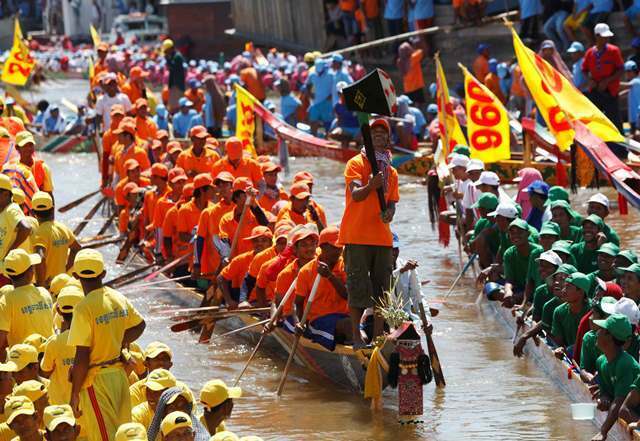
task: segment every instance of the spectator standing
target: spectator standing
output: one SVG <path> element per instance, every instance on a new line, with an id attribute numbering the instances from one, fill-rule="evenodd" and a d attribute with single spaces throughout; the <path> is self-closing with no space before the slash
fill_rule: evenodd
<path id="1" fill-rule="evenodd" d="M 631 127 L 630 135 L 635 136 L 638 128 L 638 121 L 640 114 L 638 107 L 640 106 L 640 87 L 639 66 L 633 61 L 628 61 L 624 63 L 625 76 L 627 81 L 621 83 L 621 89 L 623 90 L 622 94 L 628 94 L 628 121 Z"/>
<path id="2" fill-rule="evenodd" d="M 538 40 L 538 34 L 539 18 L 543 11 L 543 8 L 540 0 L 519 0 L 520 8 L 520 18 L 521 22 L 520 33 L 520 37 L 528 43 Z"/>
<path id="3" fill-rule="evenodd" d="M 363 11 L 369 31 L 372 32 L 373 39 L 379 39 L 384 37 L 384 33 L 380 13 L 380 0 L 360 0 L 360 5 Z"/>
<path id="4" fill-rule="evenodd" d="M 640 0 L 634 0 L 632 4 L 624 11 L 624 23 L 627 30 L 630 34 L 635 36 L 640 35 L 637 24 L 635 27 L 633 21 L 640 16 Z"/>
<path id="5" fill-rule="evenodd" d="M 585 53 L 585 49 L 582 43 L 578 41 L 574 41 L 570 46 L 567 52 L 570 56 L 572 61 L 572 71 L 573 83 L 579 90 L 583 92 L 587 92 L 587 85 L 588 81 L 582 69 L 582 64 L 584 57 Z"/>
<path id="6" fill-rule="evenodd" d="M 582 26 L 589 14 L 589 9 L 591 4 L 591 0 L 574 0 L 571 14 L 567 17 L 564 23 L 564 29 L 567 36 L 570 40 L 575 41 L 577 40 L 576 31 L 582 28 Z"/>
<path id="7" fill-rule="evenodd" d="M 634 52 L 626 59 L 628 60 L 636 62 L 637 65 L 640 66 L 640 37 L 634 37 L 631 43 L 631 46 Z"/>
<path id="8" fill-rule="evenodd" d="M 423 59 L 423 51 L 420 49 L 415 49 L 409 42 L 403 42 L 398 49 L 398 57 L 397 64 L 403 79 L 403 85 L 404 93 L 413 101 L 420 105 L 426 103 L 424 92 L 425 83 L 421 63 Z"/>
<path id="9" fill-rule="evenodd" d="M 342 55 L 338 54 L 334 54 L 331 59 L 331 71 L 334 77 L 334 84 L 332 90 L 332 105 L 335 106 L 340 100 L 339 96 L 338 83 L 343 82 L 348 85 L 353 83 L 352 77 L 344 67 L 344 59 Z"/>
<path id="10" fill-rule="evenodd" d="M 283 119 L 289 124 L 295 127 L 297 123 L 297 112 L 302 102 L 292 94 L 290 88 L 290 84 L 288 80 L 283 78 L 274 83 L 280 95 L 280 109 Z"/>
<path id="11" fill-rule="evenodd" d="M 564 23 L 566 19 L 572 11 L 573 0 L 546 0 L 544 5 L 546 14 L 548 17 L 543 26 L 543 31 L 547 38 L 553 40 L 558 50 L 562 52 L 568 48 L 569 44 L 568 38 L 564 31 Z"/>
<path id="12" fill-rule="evenodd" d="M 183 97 L 185 89 L 185 72 L 184 63 L 185 61 L 181 54 L 175 49 L 174 42 L 170 39 L 165 39 L 162 43 L 162 49 L 164 53 L 167 65 L 169 75 L 168 78 L 168 86 L 169 92 L 168 107 L 171 114 L 178 109 L 178 102 L 181 97 Z"/>
<path id="13" fill-rule="evenodd" d="M 341 19 L 347 40 L 347 46 L 350 46 L 354 44 L 355 38 L 358 33 L 358 26 L 355 15 L 356 10 L 358 7 L 357 0 L 340 0 L 339 5 L 341 13 Z"/>
<path id="14" fill-rule="evenodd" d="M 391 36 L 396 35 L 401 33 L 403 29 L 404 7 L 404 0 L 386 0 L 384 12 L 384 17 L 387 23 L 388 31 Z M 397 49 L 397 43 L 395 47 Z"/>
<path id="15" fill-rule="evenodd" d="M 623 60 L 620 49 L 616 46 L 609 43 L 609 39 L 614 35 L 606 23 L 599 23 L 594 27 L 595 45 L 588 49 L 583 60 L 582 69 L 588 76 L 588 97 L 612 122 L 622 133 L 622 127 L 619 114 L 618 101 L 618 96 L 620 84 L 620 78 L 623 73 Z"/>
<path id="16" fill-rule="evenodd" d="M 315 70 L 309 74 L 306 84 L 306 93 L 309 95 L 313 93 L 308 117 L 312 128 L 312 133 L 315 135 L 318 129 L 322 124 L 327 130 L 333 119 L 332 96 L 332 90 L 334 85 L 333 74 L 329 68 L 325 59 L 317 59 L 314 64 Z"/>
<path id="17" fill-rule="evenodd" d="M 414 13 L 416 30 L 422 30 L 433 26 L 435 13 L 434 8 L 434 0 L 411 0 L 415 2 L 415 9 Z M 423 34 L 421 37 L 421 47 L 427 56 L 431 56 L 433 54 L 432 47 L 432 41 L 431 36 L 427 34 Z"/>
<path id="18" fill-rule="evenodd" d="M 260 79 L 257 70 L 246 61 L 239 64 L 239 76 L 241 81 L 245 86 L 248 91 L 257 99 L 261 102 L 265 101 L 266 95 L 265 88 Z"/>
<path id="19" fill-rule="evenodd" d="M 497 71 L 498 63 L 497 59 L 493 58 L 489 60 L 489 72 L 484 78 L 484 83 L 488 89 L 492 91 L 495 96 L 504 104 L 506 104 L 506 98 L 504 94 L 501 89 L 500 80 L 499 76 Z"/>
<path id="20" fill-rule="evenodd" d="M 205 126 L 210 134 L 215 137 L 218 138 L 222 136 L 222 127 L 225 110 L 225 103 L 224 94 L 220 87 L 217 83 L 213 75 L 206 75 L 203 80 L 205 91 L 204 97 L 205 99 L 203 113 Z"/>
<path id="21" fill-rule="evenodd" d="M 591 45 L 595 39 L 593 30 L 596 25 L 602 23 L 606 24 L 614 5 L 613 0 L 591 0 L 589 7 L 589 14 L 587 18 L 583 23 L 582 28 L 584 33 L 588 38 Z"/>
<path id="22" fill-rule="evenodd" d="M 480 43 L 476 49 L 477 55 L 473 63 L 472 68 L 474 75 L 479 81 L 483 81 L 489 72 L 489 68 L 490 50 L 489 45 L 484 43 Z"/>

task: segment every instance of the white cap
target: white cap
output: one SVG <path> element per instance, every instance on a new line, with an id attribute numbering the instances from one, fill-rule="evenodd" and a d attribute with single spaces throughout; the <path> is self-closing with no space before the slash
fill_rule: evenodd
<path id="1" fill-rule="evenodd" d="M 614 35 L 612 31 L 610 29 L 609 25 L 605 23 L 599 23 L 595 25 L 594 30 L 595 35 L 603 37 L 613 37 Z"/>
<path id="2" fill-rule="evenodd" d="M 488 213 L 488 216 L 494 216 L 499 215 L 511 219 L 515 219 L 518 213 L 516 208 L 513 204 L 509 203 L 505 203 L 503 202 L 498 205 L 495 211 Z"/>
<path id="3" fill-rule="evenodd" d="M 548 262 L 555 266 L 559 266 L 563 263 L 561 258 L 553 251 L 549 250 L 542 253 L 540 255 L 537 259 L 538 260 L 543 260 Z"/>
<path id="4" fill-rule="evenodd" d="M 640 310 L 634 300 L 629 298 L 623 297 L 613 304 L 609 304 L 605 303 L 601 304 L 601 308 L 605 313 L 610 314 L 616 313 L 624 315 L 628 318 L 632 325 L 637 325 L 640 320 Z"/>
<path id="5" fill-rule="evenodd" d="M 484 164 L 481 160 L 475 159 L 471 159 L 466 167 L 466 172 L 484 170 Z"/>
<path id="6" fill-rule="evenodd" d="M 603 205 L 608 209 L 609 209 L 609 199 L 605 195 L 601 193 L 596 193 L 598 194 L 595 194 L 589 198 L 588 203 L 594 202 Z"/>
<path id="7" fill-rule="evenodd" d="M 483 171 L 480 176 L 480 178 L 473 184 L 476 186 L 485 185 L 496 186 L 500 186 L 500 180 L 498 176 L 495 172 L 487 171 Z"/>
<path id="8" fill-rule="evenodd" d="M 454 154 L 450 155 L 450 161 L 448 165 L 448 168 L 453 168 L 458 166 L 466 168 L 470 161 L 468 157 L 465 155 L 457 154 Z"/>

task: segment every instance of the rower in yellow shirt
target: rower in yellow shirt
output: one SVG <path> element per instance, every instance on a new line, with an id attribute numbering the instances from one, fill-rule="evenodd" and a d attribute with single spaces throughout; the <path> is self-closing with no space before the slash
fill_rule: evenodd
<path id="1" fill-rule="evenodd" d="M 144 363 L 147 373 L 150 373 L 157 369 L 161 369 L 170 370 L 173 365 L 172 360 L 173 354 L 169 346 L 161 342 L 155 341 L 148 344 L 143 353 L 144 355 Z M 132 408 L 146 401 L 146 378 L 131 385 L 129 389 L 131 397 Z"/>
<path id="2" fill-rule="evenodd" d="M 38 358 L 38 350 L 31 345 L 26 343 L 21 343 L 15 345 L 8 349 L 7 354 L 7 369 L 11 371 L 15 384 L 18 385 L 30 380 L 36 380 L 44 384 L 48 387 L 49 380 L 40 376 L 40 362 Z"/>
<path id="3" fill-rule="evenodd" d="M 0 174 L 0 260 L 4 259 L 8 252 L 18 247 L 28 238 L 31 231 L 30 225 L 24 220 L 25 216 L 18 205 L 13 202 L 12 184 L 10 178 L 4 174 Z M 7 284 L 6 278 L 0 281 L 0 285 Z"/>
<path id="4" fill-rule="evenodd" d="M 45 441 L 44 432 L 39 428 L 40 424 L 33 402 L 24 396 L 10 396 L 5 403 L 5 414 L 8 414 L 7 419 L 7 423 L 11 429 L 17 436 L 12 441 L 30 440 L 37 441 Z"/>
<path id="5" fill-rule="evenodd" d="M 46 433 L 46 439 L 49 441 L 75 441 L 79 437 L 81 427 L 77 423 L 70 405 L 65 404 L 63 405 L 52 405 L 45 408 L 44 413 L 44 425 Z"/>
<path id="6" fill-rule="evenodd" d="M 36 268 L 37 285 L 42 286 L 48 286 L 53 278 L 59 274 L 67 272 L 72 265 L 76 254 L 81 247 L 72 231 L 64 224 L 54 219 L 55 210 L 53 200 L 49 193 L 41 191 L 35 193 L 32 199 L 32 210 L 39 223 L 34 235 L 34 251 L 40 255 L 42 261 Z"/>
<path id="7" fill-rule="evenodd" d="M 75 355 L 75 347 L 68 345 L 69 330 L 72 322 L 74 308 L 84 298 L 84 294 L 80 288 L 74 285 L 70 285 L 61 289 L 57 302 L 57 311 L 62 318 L 62 323 L 59 334 L 52 336 L 47 342 L 45 346 L 44 355 L 40 365 L 43 372 L 50 380 L 49 390 L 50 402 L 53 404 L 67 404 L 71 395 L 71 384 L 68 379 L 69 372 L 73 363 Z"/>
<path id="8" fill-rule="evenodd" d="M 148 430 L 150 426 L 160 397 L 164 391 L 172 387 L 176 387 L 176 378 L 168 370 L 159 368 L 153 371 L 149 374 L 145 381 L 146 397 L 146 401 L 134 407 L 131 413 L 131 421 L 142 424 Z"/>
<path id="9" fill-rule="evenodd" d="M 128 347 L 130 343 L 138 339 L 145 329 L 145 322 L 140 314 L 122 294 L 102 284 L 106 274 L 102 255 L 97 250 L 84 249 L 76 254 L 73 269 L 74 276 L 80 280 L 85 296 L 83 300 L 76 305 L 67 343 L 77 348 L 70 375 L 72 384 L 70 404 L 81 425 L 86 427 L 88 441 L 113 441 L 117 428 L 122 424 L 131 420 L 131 410 L 128 379 L 121 361 L 122 349 Z"/>
<path id="10" fill-rule="evenodd" d="M 203 387 L 200 393 L 200 401 L 203 406 L 203 413 L 200 419 L 202 423 L 207 429 L 210 435 L 214 435 L 219 432 L 225 431 L 225 420 L 231 417 L 233 406 L 233 398 L 241 398 L 242 392 L 240 387 L 229 387 L 221 380 L 215 379 L 207 382 Z"/>
<path id="11" fill-rule="evenodd" d="M 3 406 L 0 415 L 0 441 L 10 441 L 16 434 L 11 430 L 6 422 L 8 415 L 4 410 L 4 404 L 11 395 L 13 391 L 14 380 L 7 363 L 0 363 L 0 402 Z"/>
<path id="12" fill-rule="evenodd" d="M 12 396 L 23 396 L 29 398 L 34 405 L 39 422 L 42 427 L 44 412 L 45 408 L 49 405 L 48 386 L 38 380 L 28 380 L 14 387 Z"/>
<path id="13" fill-rule="evenodd" d="M 10 279 L 14 289 L 0 298 L 0 353 L 4 353 L 7 347 L 23 342 L 30 335 L 36 333 L 48 338 L 53 332 L 53 324 L 52 301 L 51 296 L 45 288 L 35 286 L 32 282 L 34 274 L 34 266 L 41 262 L 40 256 L 36 254 L 28 254 L 24 249 L 14 249 L 7 254 L 2 264 L 3 273 Z"/>

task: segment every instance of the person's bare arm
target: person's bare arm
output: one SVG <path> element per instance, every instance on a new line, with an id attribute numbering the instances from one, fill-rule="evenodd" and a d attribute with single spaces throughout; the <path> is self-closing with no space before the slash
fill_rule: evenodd
<path id="1" fill-rule="evenodd" d="M 369 180 L 367 184 L 362 185 L 352 181 L 349 186 L 349 190 L 354 201 L 359 202 L 364 201 L 368 196 L 370 192 L 375 190 L 383 185 L 383 176 L 381 171 Z"/>
<path id="2" fill-rule="evenodd" d="M 89 370 L 90 351 L 90 347 L 84 347 L 78 346 L 76 348 L 76 352 L 73 366 L 69 372 L 70 380 L 72 384 L 71 396 L 69 403 L 74 412 L 75 416 L 78 417 L 82 415 L 82 413 L 79 408 L 79 395 Z"/>
<path id="3" fill-rule="evenodd" d="M 35 253 L 39 255 L 41 259 L 40 263 L 36 265 L 35 271 L 36 273 L 36 282 L 38 286 L 45 286 L 47 269 L 46 266 L 46 251 L 44 247 L 40 246 L 35 246 L 34 249 Z"/>
<path id="4" fill-rule="evenodd" d="M 10 246 L 8 252 L 20 246 L 29 236 L 32 230 L 32 228 L 27 221 L 23 219 L 17 224 L 16 229 L 16 237 L 14 241 Z"/>
<path id="5" fill-rule="evenodd" d="M 75 239 L 74 242 L 70 245 L 69 250 L 69 252 L 66 264 L 66 270 L 69 270 L 73 265 L 77 252 L 82 248 L 80 244 Z"/>
<path id="6" fill-rule="evenodd" d="M 146 323 L 143 319 L 139 324 L 127 329 L 124 334 L 122 342 L 122 348 L 128 348 L 130 344 L 135 341 L 141 336 L 144 331 L 146 327 Z"/>

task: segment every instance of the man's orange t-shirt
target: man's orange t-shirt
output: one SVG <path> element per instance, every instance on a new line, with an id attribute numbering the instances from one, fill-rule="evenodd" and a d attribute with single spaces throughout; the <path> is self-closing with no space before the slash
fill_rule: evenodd
<path id="1" fill-rule="evenodd" d="M 250 178 L 254 186 L 257 186 L 259 182 L 264 178 L 259 164 L 253 159 L 245 157 L 242 158 L 237 168 L 230 163 L 226 155 L 214 164 L 211 173 L 213 179 L 222 171 L 226 171 L 232 174 L 234 178 L 243 177 Z"/>
<path id="2" fill-rule="evenodd" d="M 146 150 L 142 147 L 136 145 L 117 153 L 115 157 L 114 166 L 115 170 L 119 177 L 123 177 L 126 176 L 126 171 L 124 167 L 125 162 L 129 159 L 135 159 L 139 164 L 141 168 L 141 171 L 145 171 L 151 167 L 150 161 Z"/>
<path id="3" fill-rule="evenodd" d="M 208 148 L 204 148 L 200 156 L 196 156 L 193 152 L 193 148 L 189 148 L 179 154 L 176 163 L 177 166 L 183 168 L 189 177 L 191 178 L 196 175 L 202 173 L 211 173 L 214 167 L 214 165 L 220 158 L 216 152 Z M 213 179 L 216 175 L 212 174 Z"/>
<path id="4" fill-rule="evenodd" d="M 203 239 L 204 244 L 202 254 L 199 259 L 200 268 L 203 274 L 207 274 L 215 272 L 220 264 L 221 259 L 219 254 L 213 243 L 213 236 L 217 234 L 212 231 L 212 223 L 211 218 L 216 212 L 216 208 L 220 204 L 214 204 L 203 210 L 198 221 L 197 236 Z M 232 203 L 227 205 L 233 207 Z"/>
<path id="5" fill-rule="evenodd" d="M 195 232 L 202 210 L 198 208 L 194 200 L 192 200 L 184 204 L 179 208 L 178 213 L 177 228 L 178 234 L 182 233 L 186 233 L 192 236 Z M 181 240 L 181 245 L 184 245 L 186 250 L 190 253 L 193 253 L 193 244 L 190 242 L 184 244 Z"/>
<path id="6" fill-rule="evenodd" d="M 205 102 L 205 98 L 204 91 L 200 89 L 192 89 L 190 88 L 184 92 L 184 96 L 193 103 L 193 107 L 196 111 L 196 112 L 200 113 Z"/>
<path id="7" fill-rule="evenodd" d="M 229 264 L 223 268 L 220 274 L 223 278 L 230 282 L 232 288 L 240 288 L 249 268 L 251 262 L 255 255 L 252 249 L 237 256 L 231 260 Z"/>
<path id="8" fill-rule="evenodd" d="M 300 267 L 298 263 L 298 259 L 296 259 L 287 265 L 278 275 L 275 285 L 275 295 L 279 302 L 281 301 L 296 278 L 299 273 Z M 294 292 L 284 306 L 282 312 L 283 317 L 290 315 L 293 311 L 296 296 Z"/>
<path id="9" fill-rule="evenodd" d="M 245 214 L 244 223 L 238 237 L 237 248 L 235 251 L 235 256 L 253 249 L 252 242 L 244 239 L 250 236 L 253 228 L 259 225 L 253 214 L 247 209 Z M 219 223 L 219 235 L 221 239 L 228 239 L 231 246 L 239 223 L 234 219 L 234 211 L 232 210 L 222 216 Z"/>
<path id="10" fill-rule="evenodd" d="M 486 75 L 484 79 L 484 83 L 487 88 L 492 91 L 495 96 L 504 104 L 506 104 L 506 99 L 501 89 L 500 85 L 500 81 L 499 77 L 495 74 L 490 72 Z"/>
<path id="11" fill-rule="evenodd" d="M 360 3 L 364 11 L 365 17 L 368 19 L 373 19 L 379 17 L 379 0 L 361 0 Z"/>
<path id="12" fill-rule="evenodd" d="M 164 219 L 162 226 L 162 231 L 163 237 L 170 237 L 172 240 L 172 254 L 174 258 L 182 256 L 188 253 L 188 248 L 184 244 L 180 242 L 177 229 L 179 205 L 177 204 L 168 210 Z M 164 250 L 164 243 L 163 248 Z"/>
<path id="13" fill-rule="evenodd" d="M 160 194 L 155 190 L 149 190 L 144 194 L 143 209 L 142 219 L 145 227 L 149 226 L 153 226 L 155 210 L 156 205 L 161 198 L 168 194 L 169 190 L 167 187 L 164 192 Z"/>
<path id="14" fill-rule="evenodd" d="M 339 242 L 343 244 L 352 244 L 386 246 L 392 247 L 392 236 L 390 225 L 382 222 L 379 203 L 376 191 L 371 191 L 363 201 L 357 202 L 353 200 L 349 188 L 352 182 L 356 181 L 365 186 L 368 182 L 371 169 L 369 162 L 363 154 L 358 154 L 349 160 L 346 166 L 344 174 L 346 187 L 345 192 L 346 203 L 340 228 Z M 398 176 L 397 171 L 389 165 L 389 175 L 385 198 L 387 202 L 399 202 Z"/>
<path id="15" fill-rule="evenodd" d="M 135 103 L 138 98 L 143 98 L 143 93 L 139 86 L 128 81 L 122 86 L 122 92 L 128 96 L 131 103 Z"/>
<path id="16" fill-rule="evenodd" d="M 169 209 L 176 205 L 176 202 L 172 200 L 170 196 L 171 192 L 169 189 L 161 198 L 159 198 L 155 205 L 153 217 L 153 228 L 162 228 L 163 226 L 164 219 Z"/>
<path id="17" fill-rule="evenodd" d="M 311 216 L 311 214 L 307 209 L 302 215 L 292 210 L 291 204 L 290 202 L 282 208 L 279 212 L 277 218 L 277 222 L 283 219 L 287 219 L 293 221 L 296 225 L 300 225 L 310 223 L 315 223 Z M 323 225 L 327 225 L 326 217 L 323 209 L 319 210 L 316 209 L 318 216 L 323 224 Z M 316 204 L 315 207 L 319 207 Z"/>
<path id="18" fill-rule="evenodd" d="M 272 246 L 256 254 L 255 255 L 250 264 L 248 269 L 247 274 L 257 280 L 260 270 L 264 264 L 272 259 L 277 256 L 277 253 L 274 246 Z M 256 300 L 256 296 L 255 289 L 253 289 L 249 297 L 249 301 L 253 301 Z"/>
<path id="19" fill-rule="evenodd" d="M 213 237 L 213 235 L 220 235 L 220 222 L 223 216 L 228 213 L 233 211 L 235 205 L 231 202 L 227 202 L 224 198 L 217 203 L 213 206 L 209 220 L 209 231 Z"/>
<path id="20" fill-rule="evenodd" d="M 151 118 L 147 117 L 146 118 L 136 117 L 136 131 L 138 139 L 146 140 L 155 139 L 157 134 L 158 129 L 155 123 Z"/>
<path id="21" fill-rule="evenodd" d="M 475 59 L 473 63 L 472 68 L 474 75 L 479 81 L 484 81 L 485 77 L 489 72 L 489 68 L 488 59 L 482 55 L 478 55 Z"/>
<path id="22" fill-rule="evenodd" d="M 405 93 L 410 93 L 418 90 L 424 88 L 425 84 L 422 69 L 421 62 L 423 58 L 423 50 L 417 50 L 412 53 L 410 60 L 410 66 L 408 71 L 403 78 L 403 87 Z"/>
<path id="23" fill-rule="evenodd" d="M 349 310 L 347 300 L 340 296 L 327 278 L 321 277 L 315 297 L 313 301 L 307 318 L 310 322 L 322 316 L 335 313 L 348 314 Z M 310 294 L 317 273 L 318 263 L 318 257 L 317 257 L 302 267 L 299 272 L 296 284 L 296 296 L 305 298 L 305 303 Z M 344 283 L 346 283 L 346 274 L 342 258 L 340 258 L 332 270 L 333 274 Z"/>
<path id="24" fill-rule="evenodd" d="M 124 193 L 124 186 L 130 182 L 128 177 L 124 176 L 116 185 L 114 192 L 114 200 L 117 206 L 122 206 L 126 205 L 126 197 Z M 140 177 L 139 181 L 135 183 L 140 187 L 145 187 L 150 185 L 150 180 L 145 177 Z"/>
<path id="25" fill-rule="evenodd" d="M 261 267 L 256 278 L 256 287 L 259 288 L 264 289 L 266 298 L 269 302 L 274 300 L 275 296 L 276 280 L 269 280 L 267 276 L 267 269 L 279 258 L 276 256 L 271 259 L 265 262 Z"/>
<path id="26" fill-rule="evenodd" d="M 272 198 L 265 193 L 258 201 L 259 206 L 264 210 L 271 212 L 273 205 L 280 200 L 288 200 L 289 198 L 287 193 L 281 188 L 278 189 L 279 194 L 277 199 Z"/>
<path id="27" fill-rule="evenodd" d="M 248 67 L 240 71 L 240 77 L 241 81 L 245 84 L 246 89 L 256 98 L 260 101 L 264 101 L 266 97 L 265 89 L 263 84 L 257 73 L 256 69 L 252 67 Z"/>

